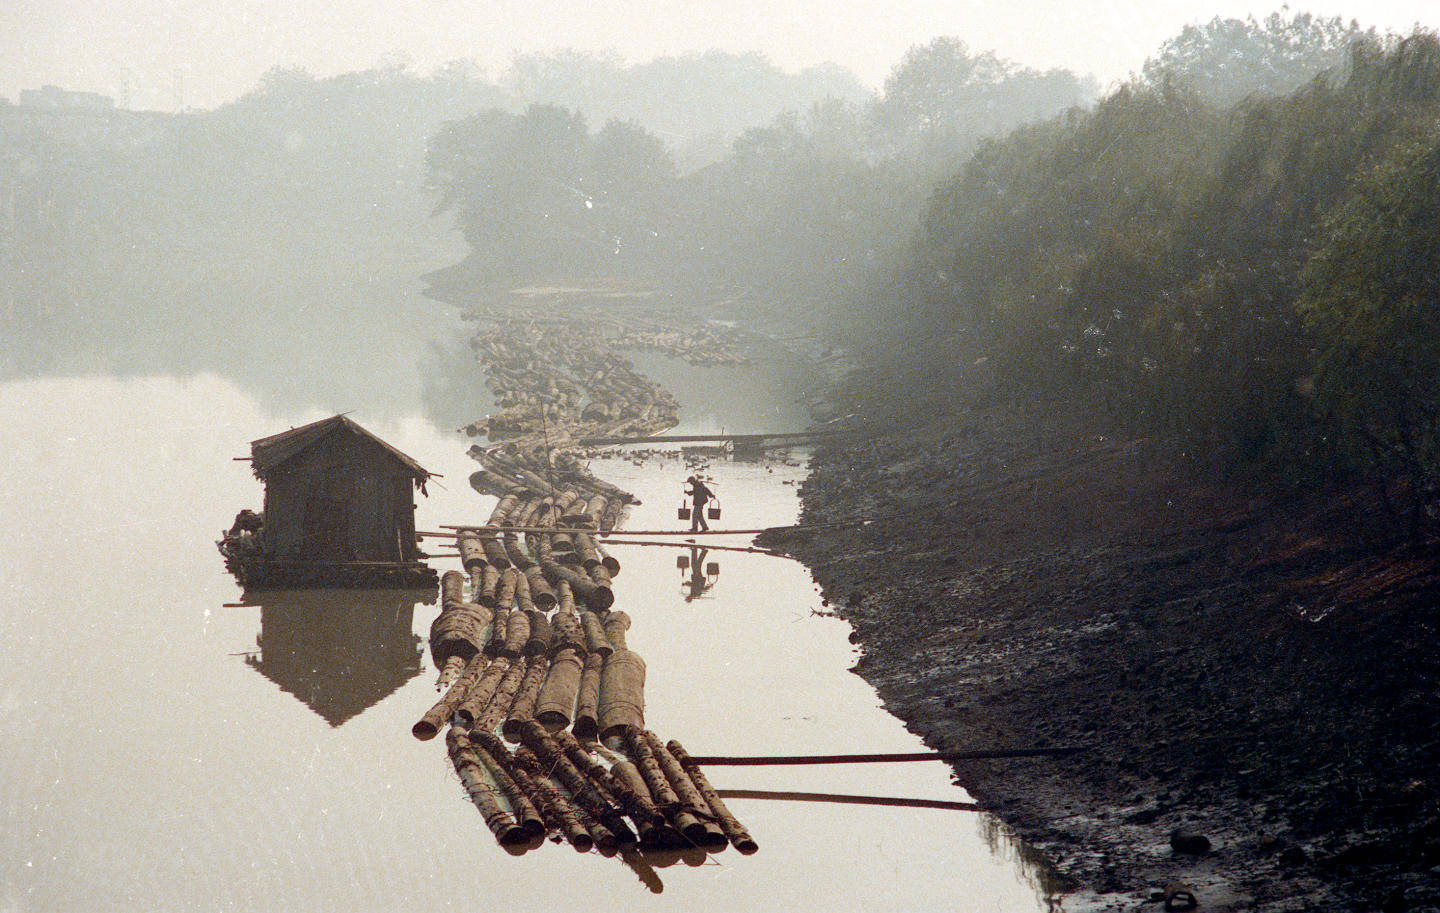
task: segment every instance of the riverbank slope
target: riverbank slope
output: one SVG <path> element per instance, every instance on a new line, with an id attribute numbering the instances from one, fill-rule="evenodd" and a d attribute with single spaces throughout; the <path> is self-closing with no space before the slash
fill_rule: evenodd
<path id="1" fill-rule="evenodd" d="M 864 653 L 855 670 L 876 687 L 889 709 L 935 748 L 1084 745 L 1086 750 L 1068 758 L 967 764 L 956 768 L 960 782 L 1024 838 L 1044 851 L 1077 889 L 1066 909 L 1158 909 L 1153 892 L 1180 883 L 1194 892 L 1203 910 L 1440 910 L 1439 738 L 1433 710 L 1440 674 L 1435 605 L 1440 582 L 1434 548 L 1395 542 L 1377 500 L 1363 490 L 1271 498 L 1187 465 L 1164 446 L 1056 423 L 1050 414 L 992 405 L 953 410 L 943 420 L 877 433 L 858 444 L 821 449 L 803 489 L 803 524 L 840 524 L 825 533 L 765 537 L 808 562 L 835 611 L 850 621 Z"/>

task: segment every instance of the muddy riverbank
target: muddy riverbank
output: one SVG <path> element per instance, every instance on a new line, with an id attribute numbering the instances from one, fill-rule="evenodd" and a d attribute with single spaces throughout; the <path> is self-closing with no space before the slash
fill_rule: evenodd
<path id="1" fill-rule="evenodd" d="M 1162 909 L 1158 892 L 1180 884 L 1194 893 L 1202 910 L 1440 910 L 1440 811 L 1436 799 L 1440 741 L 1433 712 L 1440 666 L 1435 627 L 1436 551 L 1388 540 L 1381 510 L 1365 492 L 1335 492 L 1279 500 L 1191 468 L 1160 445 L 1060 426 L 1046 417 L 990 405 L 958 411 L 933 424 L 890 429 L 855 444 L 819 450 L 802 490 L 803 524 L 844 524 L 822 534 L 768 538 L 808 562 L 833 609 L 852 624 L 863 654 L 854 670 L 877 688 L 886 706 L 934 748 L 1082 744 L 1088 749 L 1069 758 L 968 764 L 956 769 L 961 783 L 1051 860 L 1074 887 L 1065 909 Z"/>

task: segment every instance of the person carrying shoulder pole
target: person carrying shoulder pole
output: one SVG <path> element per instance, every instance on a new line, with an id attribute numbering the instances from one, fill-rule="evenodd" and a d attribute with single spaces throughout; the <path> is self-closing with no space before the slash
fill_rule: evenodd
<path id="1" fill-rule="evenodd" d="M 705 518 L 705 506 L 715 496 L 695 474 L 687 479 L 688 487 L 686 493 L 691 499 L 692 503 L 691 520 L 691 531 L 708 531 L 709 528 Z"/>

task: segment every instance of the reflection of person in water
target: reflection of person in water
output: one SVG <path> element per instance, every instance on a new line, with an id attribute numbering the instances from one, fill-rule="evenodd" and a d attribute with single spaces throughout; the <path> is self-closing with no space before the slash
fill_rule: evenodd
<path id="1" fill-rule="evenodd" d="M 689 487 L 686 492 L 692 501 L 691 520 L 692 524 L 691 531 L 708 531 L 709 528 L 705 518 L 705 506 L 715 496 L 696 475 L 692 475 L 687 480 Z"/>
<path id="2" fill-rule="evenodd" d="M 682 585 L 685 602 L 693 601 L 705 593 L 713 584 L 714 580 L 708 580 L 705 574 L 704 564 L 709 550 L 702 547 L 691 547 L 689 565 L 690 576 Z"/>

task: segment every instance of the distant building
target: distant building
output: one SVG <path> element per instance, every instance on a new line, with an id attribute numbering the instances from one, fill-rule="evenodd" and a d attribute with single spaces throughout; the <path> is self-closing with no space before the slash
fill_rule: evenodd
<path id="1" fill-rule="evenodd" d="M 21 90 L 19 98 L 20 105 L 28 107 L 54 111 L 106 112 L 114 109 L 114 100 L 98 93 L 65 90 L 53 85 L 47 85 L 39 89 Z"/>
<path id="2" fill-rule="evenodd" d="M 245 586 L 424 586 L 436 583 L 435 571 L 423 565 L 416 537 L 414 490 L 421 490 L 433 474 L 344 415 L 339 415 L 251 442 L 251 461 L 254 474 L 265 483 L 264 510 L 257 523 L 236 523 L 220 547 Z"/>

